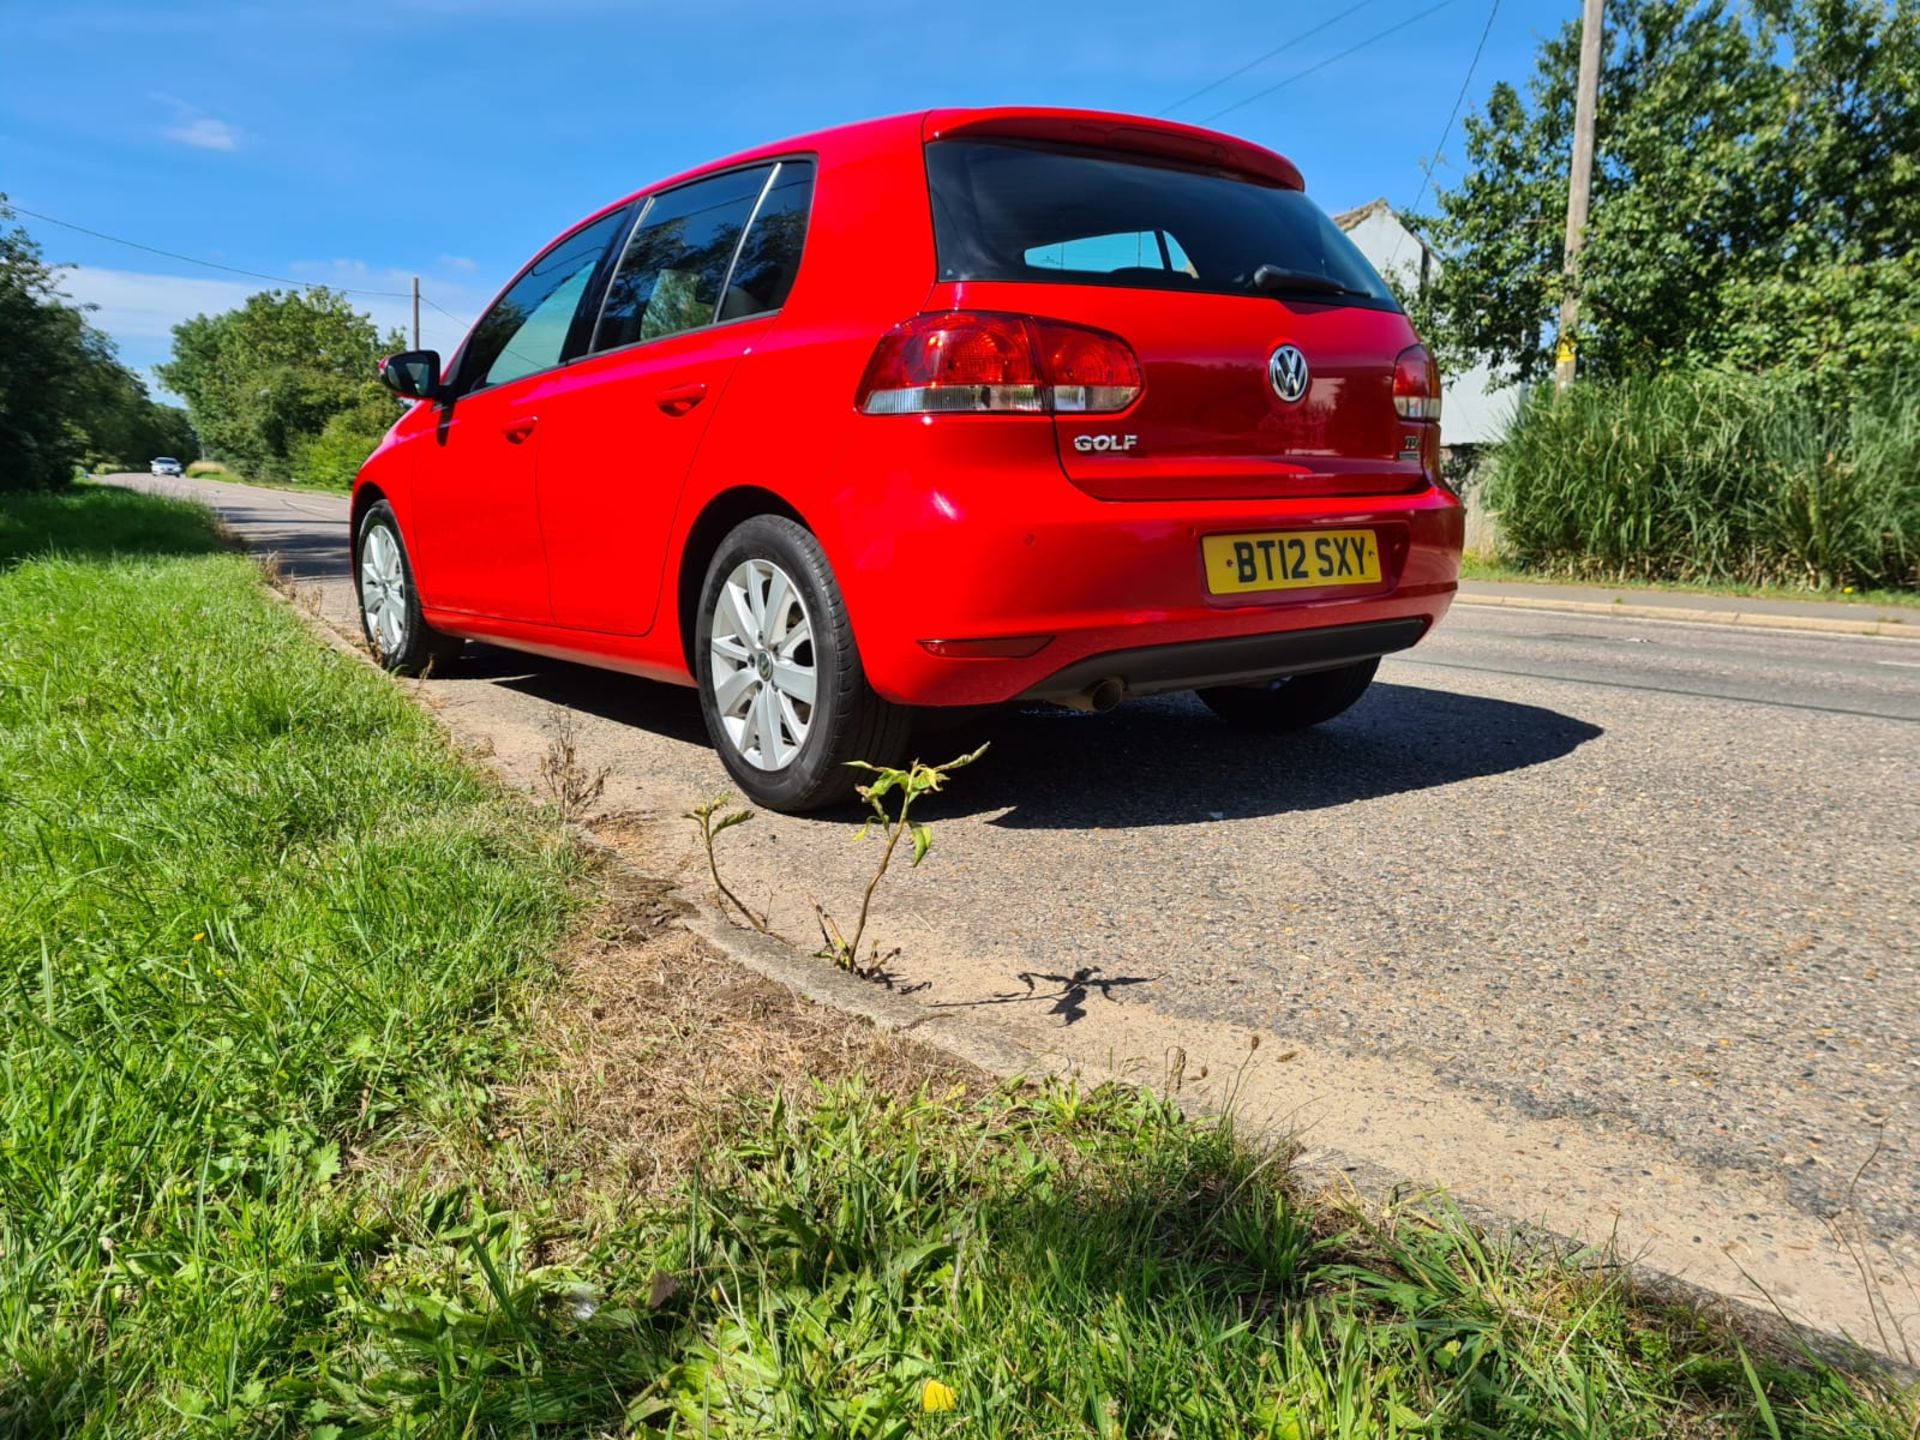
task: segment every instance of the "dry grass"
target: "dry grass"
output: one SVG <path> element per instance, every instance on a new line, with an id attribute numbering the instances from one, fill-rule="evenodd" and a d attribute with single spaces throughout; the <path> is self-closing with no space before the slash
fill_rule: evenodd
<path id="1" fill-rule="evenodd" d="M 701 1152 L 782 1094 L 792 1097 L 858 1074 L 878 1092 L 909 1096 L 921 1087 L 985 1089 L 991 1079 L 936 1050 L 878 1031 L 869 1022 L 802 1001 L 786 988 L 718 955 L 677 923 L 681 910 L 663 886 L 609 869 L 604 900 L 560 959 L 561 980 L 543 997 L 531 1019 L 532 1040 L 545 1059 L 507 1092 L 504 1121 L 544 1172 L 578 1175 L 580 1193 L 620 1194 L 632 1202 L 666 1197 L 687 1177 Z"/>
<path id="2" fill-rule="evenodd" d="M 566 821 L 577 822 L 582 820 L 599 803 L 611 767 L 591 768 L 580 761 L 576 718 L 571 710 L 557 710 L 548 726 L 549 738 L 547 749 L 538 763 L 539 778 L 550 800 Z"/>

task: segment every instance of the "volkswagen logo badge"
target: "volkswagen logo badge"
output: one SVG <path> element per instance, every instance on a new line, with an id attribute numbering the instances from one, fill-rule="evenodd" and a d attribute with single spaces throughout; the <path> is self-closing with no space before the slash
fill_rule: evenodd
<path id="1" fill-rule="evenodd" d="M 1309 387 L 1310 377 L 1307 359 L 1301 350 L 1292 344 L 1278 346 L 1269 359 L 1269 377 L 1274 390 L 1281 400 L 1291 403 L 1303 399 Z"/>

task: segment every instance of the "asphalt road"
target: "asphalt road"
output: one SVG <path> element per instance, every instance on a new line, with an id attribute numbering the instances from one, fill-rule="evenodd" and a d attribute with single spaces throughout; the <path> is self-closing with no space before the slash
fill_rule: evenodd
<path id="1" fill-rule="evenodd" d="M 1835 1230 L 1860 1238 L 1897 1314 L 1920 1311 L 1906 1283 L 1920 1265 L 1920 643 L 1460 605 L 1431 640 L 1384 665 L 1374 689 L 1347 717 L 1305 737 L 1254 738 L 1228 730 L 1186 696 L 1130 704 L 1105 717 L 1035 710 L 922 743 L 929 760 L 990 739 L 989 755 L 925 808 L 939 838 L 924 868 L 889 880 L 874 922 L 898 979 L 929 1007 L 964 1008 L 1040 1051 L 1219 1092 L 1226 1076 L 1240 1104 L 1302 1129 L 1308 1145 L 1604 1241 L 1725 1290 L 1751 1282 L 1815 1323 L 1866 1333 L 1874 1317 Z M 603 830 L 655 870 L 694 872 L 687 804 L 725 789 L 691 692 L 475 646 L 461 672 L 426 686 L 455 732 L 485 739 L 505 773 L 530 784 L 559 707 L 575 712 L 583 763 L 610 767 Z M 729 878 L 799 944 L 818 943 L 813 901 L 847 911 L 874 852 L 849 843 L 850 819 L 765 817 L 723 838 Z M 167 483 L 212 502 L 234 528 L 324 590 L 329 618 L 350 624 L 341 499 L 199 482 Z"/>

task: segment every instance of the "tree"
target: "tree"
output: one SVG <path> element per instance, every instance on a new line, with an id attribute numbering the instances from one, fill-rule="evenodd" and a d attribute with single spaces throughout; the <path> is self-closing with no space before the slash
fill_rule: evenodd
<path id="1" fill-rule="evenodd" d="M 109 341 L 91 331 L 77 382 L 73 416 L 85 442 L 82 463 L 90 470 L 128 466 L 143 467 L 152 457 L 165 455 L 189 462 L 199 456 L 199 444 L 184 410 L 152 401 L 144 382 L 115 358 Z"/>
<path id="2" fill-rule="evenodd" d="M 1920 279 L 1912 259 L 1920 218 L 1920 0 L 1610 0 L 1600 93 L 1592 216 L 1580 268 L 1582 370 L 1600 375 L 1700 364 L 1766 365 L 1790 354 L 1809 365 L 1844 369 L 1920 341 Z M 1562 250 L 1579 28 L 1571 23 L 1542 45 L 1526 98 L 1503 82 L 1466 124 L 1467 174 L 1423 224 L 1446 261 L 1431 294 L 1435 338 L 1446 349 L 1487 356 L 1508 378 L 1533 379 L 1552 368 L 1552 321 L 1563 293 Z M 1865 328 L 1834 324 L 1836 305 Z"/>
<path id="3" fill-rule="evenodd" d="M 0 380 L 0 490 L 46 488 L 69 483 L 86 446 L 85 437 L 76 422 L 76 403 L 87 364 L 89 333 L 82 314 L 63 299 L 55 284 L 56 271 L 43 261 L 39 247 L 20 227 L 0 231 Z M 0 224 L 13 217 L 0 196 Z"/>
<path id="4" fill-rule="evenodd" d="M 297 447 L 291 463 L 293 477 L 303 483 L 338 489 L 350 488 L 361 466 L 384 437 L 399 413 L 391 394 L 382 387 L 377 387 L 352 408 L 333 414 L 318 435 L 303 440 Z"/>
<path id="5" fill-rule="evenodd" d="M 0 429 L 0 488 L 44 488 L 68 483 L 80 464 L 143 462 L 161 453 L 191 460 L 199 449 L 184 411 L 153 403 L 142 380 L 118 361 L 113 344 L 57 289 L 57 269 L 44 261 L 38 246 L 21 228 L 0 233 Z M 0 222 L 12 217 L 0 196 Z"/>
<path id="6" fill-rule="evenodd" d="M 364 410 L 383 396 L 375 370 L 380 356 L 405 347 L 397 331 L 383 337 L 371 320 L 336 292 L 317 288 L 303 291 L 269 291 L 253 295 L 240 308 L 215 316 L 200 315 L 174 328 L 173 359 L 156 369 L 167 386 L 186 399 L 193 425 L 210 452 L 251 474 L 284 479 L 293 473 L 300 453 L 339 415 Z"/>

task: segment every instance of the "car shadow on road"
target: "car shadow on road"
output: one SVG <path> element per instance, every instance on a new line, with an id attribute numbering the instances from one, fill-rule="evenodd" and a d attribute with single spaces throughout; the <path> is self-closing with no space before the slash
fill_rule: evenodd
<path id="1" fill-rule="evenodd" d="M 596 667 L 528 655 L 503 648 L 471 643 L 457 673 L 459 679 L 485 682 L 586 714 L 642 729 L 671 740 L 704 747 L 709 744 L 696 693 L 691 688 L 651 681 Z"/>
<path id="2" fill-rule="evenodd" d="M 1129 703 L 1102 717 L 1063 710 L 1031 710 L 988 718 L 961 732 L 920 737 L 920 757 L 938 762 L 990 739 L 992 748 L 980 764 L 954 779 L 951 789 L 926 801 L 927 818 L 1006 810 L 988 823 L 1013 828 L 1130 828 L 1186 824 L 1315 810 L 1504 774 L 1559 759 L 1604 732 L 1597 725 L 1542 707 L 1409 685 L 1376 682 L 1352 712 L 1313 731 L 1269 736 L 1230 728 L 1189 695 Z"/>

